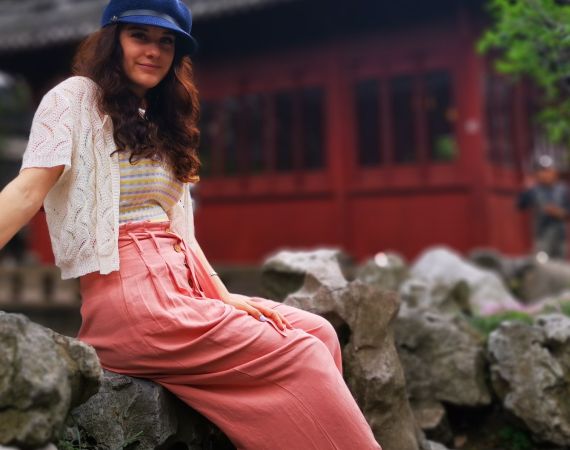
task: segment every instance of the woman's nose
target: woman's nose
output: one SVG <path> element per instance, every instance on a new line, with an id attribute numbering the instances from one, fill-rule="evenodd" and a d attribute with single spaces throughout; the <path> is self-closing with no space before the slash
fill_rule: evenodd
<path id="1" fill-rule="evenodd" d="M 150 42 L 146 47 L 145 52 L 147 56 L 159 57 L 161 51 L 160 47 L 158 43 Z"/>

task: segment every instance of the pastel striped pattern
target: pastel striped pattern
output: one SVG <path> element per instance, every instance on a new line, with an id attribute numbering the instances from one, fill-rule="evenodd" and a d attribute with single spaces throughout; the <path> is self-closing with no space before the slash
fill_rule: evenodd
<path id="1" fill-rule="evenodd" d="M 129 161 L 130 152 L 121 151 L 119 155 L 120 179 L 119 223 L 131 222 L 148 220 L 153 221 L 169 220 L 166 212 L 182 197 L 184 185 L 174 177 L 173 173 L 164 163 L 153 161 L 149 159 L 140 159 L 132 165 Z"/>

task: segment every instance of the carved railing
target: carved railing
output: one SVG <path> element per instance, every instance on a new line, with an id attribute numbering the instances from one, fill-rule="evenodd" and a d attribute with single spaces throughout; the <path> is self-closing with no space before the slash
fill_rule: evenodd
<path id="1" fill-rule="evenodd" d="M 0 309 L 4 308 L 15 309 L 22 307 L 27 309 L 36 306 L 43 308 L 51 306 L 57 307 L 67 306 L 69 307 L 80 306 L 79 279 L 62 280 L 59 269 L 53 266 L 38 266 L 18 266 L 14 267 L 0 266 Z"/>

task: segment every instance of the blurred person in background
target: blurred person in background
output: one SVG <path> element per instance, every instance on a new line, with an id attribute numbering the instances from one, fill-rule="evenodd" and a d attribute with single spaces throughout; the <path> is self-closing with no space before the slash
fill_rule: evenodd
<path id="1" fill-rule="evenodd" d="M 56 85 L 44 96 L 36 112 L 19 175 L 0 192 L 0 248 L 35 215 L 43 202 L 56 264 L 60 267 L 63 279 L 80 278 L 82 324 L 77 338 L 94 347 L 104 369 L 157 382 L 215 423 L 239 449 L 333 450 L 381 449 L 343 379 L 340 345 L 334 327 L 321 316 L 271 300 L 230 293 L 212 268 L 195 237 L 189 184 L 198 182 L 199 101 L 190 58 L 197 46 L 191 32 L 191 11 L 180 0 L 111 0 L 102 14 L 101 29 L 86 38 L 75 55 L 72 76 Z"/>
<path id="2" fill-rule="evenodd" d="M 570 198 L 567 185 L 559 179 L 559 174 L 552 157 L 543 154 L 535 162 L 533 175 L 525 180 L 526 189 L 518 195 L 517 206 L 520 210 L 531 209 L 533 220 L 533 242 L 535 255 L 541 260 L 545 260 L 549 258 L 566 259 L 566 220 L 570 213 Z"/>

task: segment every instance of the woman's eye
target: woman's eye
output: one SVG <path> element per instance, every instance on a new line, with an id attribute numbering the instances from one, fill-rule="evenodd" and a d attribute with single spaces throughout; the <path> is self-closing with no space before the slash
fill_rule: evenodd
<path id="1" fill-rule="evenodd" d="M 163 42 L 169 45 L 174 44 L 174 39 L 170 38 L 165 38 L 164 40 L 163 38 Z"/>
<path id="2" fill-rule="evenodd" d="M 133 33 L 132 36 L 138 39 L 145 39 L 146 37 L 146 35 L 142 33 L 138 32 L 140 33 Z"/>

